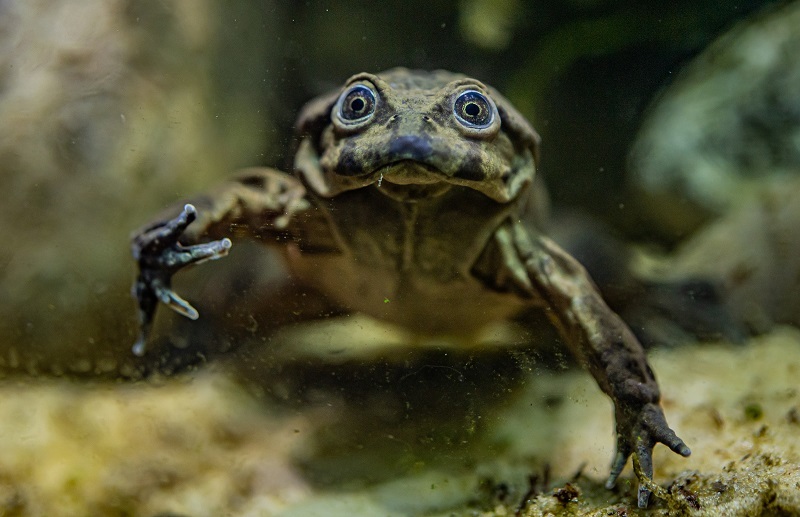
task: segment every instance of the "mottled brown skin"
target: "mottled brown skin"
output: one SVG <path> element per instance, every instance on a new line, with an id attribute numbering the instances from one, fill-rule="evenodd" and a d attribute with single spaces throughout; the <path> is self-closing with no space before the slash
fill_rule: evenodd
<path id="1" fill-rule="evenodd" d="M 312 100 L 301 112 L 297 125 L 299 144 L 292 175 L 267 168 L 246 170 L 214 192 L 185 207 L 179 217 L 155 222 L 133 237 L 133 251 L 141 272 L 133 289 L 139 303 L 143 334 L 133 351 L 142 355 L 158 301 L 195 320 L 198 312 L 170 289 L 170 276 L 184 266 L 226 255 L 234 231 L 280 246 L 292 275 L 324 294 L 341 312 L 360 312 L 404 326 L 426 336 L 449 336 L 467 340 L 489 323 L 519 315 L 532 306 L 544 309 L 575 355 L 616 405 L 617 449 L 607 485 L 611 488 L 631 454 L 640 479 L 639 506 L 647 506 L 652 475 L 652 449 L 659 441 L 685 457 L 690 451 L 668 426 L 659 403 L 659 388 L 640 344 L 623 321 L 608 308 L 581 264 L 527 222 L 539 183 L 534 183 L 539 137 L 525 119 L 496 91 L 476 80 L 444 71 L 420 72 L 398 68 L 379 74 L 357 74 L 338 92 Z"/>

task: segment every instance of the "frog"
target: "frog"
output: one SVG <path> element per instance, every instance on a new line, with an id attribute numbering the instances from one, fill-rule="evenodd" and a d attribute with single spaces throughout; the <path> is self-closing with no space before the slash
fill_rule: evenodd
<path id="1" fill-rule="evenodd" d="M 536 174 L 541 139 L 533 127 L 500 92 L 476 79 L 443 70 L 419 71 L 400 67 L 377 73 L 359 73 L 349 78 L 341 88 L 311 100 L 301 109 L 296 124 L 296 149 L 291 173 L 264 166 L 243 170 L 212 191 L 183 203 L 134 234 L 131 249 L 139 271 L 132 290 L 138 305 L 140 333 L 132 351 L 144 356 L 158 306 L 162 304 L 192 320 L 199 318 L 197 309 L 172 289 L 172 276 L 189 266 L 226 257 L 235 239 L 249 238 L 278 249 L 293 280 L 312 287 L 341 313 L 366 315 L 411 330 L 416 336 L 451 336 L 467 342 L 488 325 L 522 315 L 531 310 L 543 311 L 573 354 L 614 404 L 616 445 L 605 487 L 611 490 L 631 457 L 638 480 L 637 506 L 647 507 L 653 491 L 653 448 L 660 442 L 681 456 L 690 456 L 690 449 L 669 426 L 660 403 L 660 389 L 642 346 L 626 323 L 610 309 L 584 267 L 538 228 L 544 185 Z"/>

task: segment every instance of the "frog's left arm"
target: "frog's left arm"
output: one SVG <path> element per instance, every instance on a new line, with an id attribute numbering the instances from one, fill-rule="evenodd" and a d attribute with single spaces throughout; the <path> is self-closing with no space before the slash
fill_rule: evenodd
<path id="1" fill-rule="evenodd" d="M 139 266 L 139 273 L 133 287 L 133 294 L 139 306 L 140 336 L 133 348 L 134 353 L 142 356 L 158 304 L 163 303 L 188 318 L 197 319 L 198 313 L 190 304 L 171 289 L 171 277 L 178 271 L 190 265 L 225 256 L 231 246 L 230 236 L 246 232 L 250 237 L 282 239 L 292 238 L 287 228 L 291 217 L 310 206 L 305 196 L 306 190 L 299 180 L 285 173 L 270 168 L 252 168 L 244 170 L 212 192 L 199 196 L 184 205 L 182 211 L 173 209 L 168 216 L 159 218 L 134 234 L 131 245 L 133 255 Z"/>
<path id="2" fill-rule="evenodd" d="M 607 485 L 611 489 L 631 454 L 640 480 L 639 507 L 647 506 L 653 474 L 652 450 L 656 443 L 663 443 L 679 455 L 688 456 L 691 449 L 669 428 L 659 403 L 660 397 L 659 389 L 642 347 L 627 325 L 607 306 L 583 266 L 547 237 L 531 232 L 520 223 L 509 221 L 495 232 L 494 241 L 476 266 L 474 273 L 495 284 L 495 289 L 515 291 L 523 296 L 545 301 L 551 309 L 547 314 L 564 337 L 576 358 L 591 372 L 601 388 L 614 401 L 617 432 L 616 452 Z M 486 278 L 491 269 L 495 271 L 494 278 Z"/>

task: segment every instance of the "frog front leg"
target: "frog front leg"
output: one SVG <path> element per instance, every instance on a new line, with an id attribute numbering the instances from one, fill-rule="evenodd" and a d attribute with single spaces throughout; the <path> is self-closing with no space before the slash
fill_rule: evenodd
<path id="1" fill-rule="evenodd" d="M 132 349 L 135 355 L 143 356 L 159 301 L 189 319 L 196 319 L 200 316 L 195 308 L 171 289 L 171 277 L 185 267 L 225 256 L 232 245 L 229 236 L 243 233 L 252 237 L 287 237 L 287 228 L 292 215 L 307 208 L 309 204 L 305 197 L 305 188 L 297 179 L 279 171 L 265 168 L 245 169 L 214 191 L 186 203 L 178 215 L 161 218 L 136 232 L 132 239 L 132 253 L 139 267 L 139 273 L 131 291 L 138 304 L 140 334 Z"/>
<path id="2" fill-rule="evenodd" d="M 629 328 L 605 303 L 586 271 L 577 261 L 546 237 L 530 232 L 520 223 L 509 222 L 495 231 L 493 244 L 482 256 L 475 273 L 494 283 L 495 288 L 515 292 L 524 297 L 546 303 L 548 316 L 563 336 L 575 357 L 589 370 L 601 388 L 614 401 L 616 422 L 616 450 L 606 487 L 612 488 L 629 457 L 633 456 L 635 470 L 639 479 L 638 505 L 643 508 L 648 504 L 653 473 L 652 450 L 656 443 L 663 443 L 676 453 L 687 456 L 692 452 L 668 425 L 660 405 L 659 389 L 642 347 Z M 491 263 L 496 269 L 493 279 L 485 278 Z"/>

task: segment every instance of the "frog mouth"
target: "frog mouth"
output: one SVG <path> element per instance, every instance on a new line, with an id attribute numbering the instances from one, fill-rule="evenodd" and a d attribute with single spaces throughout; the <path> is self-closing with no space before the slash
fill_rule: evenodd
<path id="1" fill-rule="evenodd" d="M 445 180 L 441 171 L 433 166 L 419 161 L 408 159 L 402 159 L 383 166 L 375 170 L 373 174 L 375 188 L 386 195 L 394 199 L 404 201 L 414 201 L 422 199 L 436 197 L 445 193 L 452 187 L 451 183 Z"/>
<path id="2" fill-rule="evenodd" d="M 443 182 L 443 175 L 439 169 L 426 163 L 410 159 L 401 159 L 378 168 L 373 174 L 384 181 L 398 185 L 423 185 Z"/>

